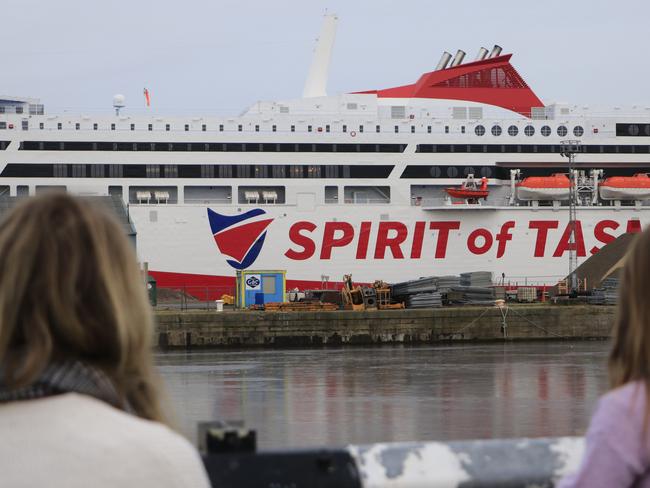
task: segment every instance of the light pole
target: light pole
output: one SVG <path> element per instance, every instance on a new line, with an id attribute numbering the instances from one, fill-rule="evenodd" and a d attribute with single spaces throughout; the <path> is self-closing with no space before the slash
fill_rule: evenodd
<path id="1" fill-rule="evenodd" d="M 570 181 L 569 202 L 569 227 L 570 231 L 569 250 L 569 275 L 571 287 L 571 292 L 577 291 L 578 285 L 576 272 L 577 264 L 576 225 L 577 188 L 575 176 L 575 158 L 577 153 L 581 152 L 581 142 L 578 140 L 567 140 L 560 143 L 560 155 L 569 159 L 569 177 Z"/>

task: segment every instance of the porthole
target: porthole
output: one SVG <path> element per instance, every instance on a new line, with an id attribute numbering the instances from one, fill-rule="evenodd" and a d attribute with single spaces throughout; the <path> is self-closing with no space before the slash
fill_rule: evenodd
<path id="1" fill-rule="evenodd" d="M 434 178 L 438 178 L 440 177 L 442 172 L 441 171 L 440 167 L 436 166 L 434 166 L 430 168 L 430 175 Z"/>
<path id="2" fill-rule="evenodd" d="M 563 137 L 564 137 L 567 135 L 568 131 L 566 126 L 565 126 L 562 125 L 557 128 L 557 132 L 558 136 Z"/>
<path id="3" fill-rule="evenodd" d="M 529 136 L 533 136 L 535 133 L 535 128 L 531 125 L 527 125 L 524 130 L 525 135 L 531 137 Z"/>
<path id="4" fill-rule="evenodd" d="M 491 132 L 493 136 L 500 136 L 502 132 L 502 130 L 500 126 L 499 125 L 495 125 L 491 128 Z"/>
<path id="5" fill-rule="evenodd" d="M 573 128 L 573 133 L 575 137 L 580 137 L 584 134 L 584 130 L 582 126 L 577 126 Z"/>
<path id="6" fill-rule="evenodd" d="M 628 125 L 628 134 L 631 136 L 637 136 L 639 133 L 639 128 L 637 124 L 632 124 Z"/>
<path id="7" fill-rule="evenodd" d="M 447 177 L 452 178 L 454 178 L 458 176 L 458 170 L 457 168 L 453 166 L 449 166 L 447 169 L 446 174 L 447 172 Z"/>
<path id="8" fill-rule="evenodd" d="M 508 129 L 508 134 L 511 136 L 517 136 L 518 132 L 518 127 L 514 125 L 510 125 Z"/>
<path id="9" fill-rule="evenodd" d="M 485 166 L 481 168 L 480 173 L 481 177 L 485 177 L 488 178 L 492 177 L 492 170 L 490 167 L 486 166 Z"/>
<path id="10" fill-rule="evenodd" d="M 473 175 L 475 174 L 474 169 L 473 167 L 464 167 L 463 170 L 463 175 L 466 177 L 471 174 Z"/>
<path id="11" fill-rule="evenodd" d="M 542 136 L 546 137 L 550 136 L 551 132 L 551 128 L 548 126 L 542 126 L 542 128 L 540 130 Z"/>
<path id="12" fill-rule="evenodd" d="M 475 134 L 478 136 L 483 136 L 485 133 L 485 127 L 482 125 L 477 125 L 475 128 Z"/>

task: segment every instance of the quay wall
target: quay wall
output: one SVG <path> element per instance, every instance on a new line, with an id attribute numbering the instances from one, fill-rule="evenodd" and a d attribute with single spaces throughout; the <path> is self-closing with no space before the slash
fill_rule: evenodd
<path id="1" fill-rule="evenodd" d="M 248 311 L 157 311 L 156 316 L 157 328 L 156 333 L 157 345 L 162 348 L 223 347 L 273 347 L 339 345 L 347 344 L 362 345 L 389 343 L 419 344 L 458 341 L 490 341 L 556 339 L 604 339 L 609 337 L 615 314 L 615 307 L 587 305 L 519 305 L 501 309 L 494 307 L 469 307 L 405 310 L 364 311 L 276 312 Z"/>

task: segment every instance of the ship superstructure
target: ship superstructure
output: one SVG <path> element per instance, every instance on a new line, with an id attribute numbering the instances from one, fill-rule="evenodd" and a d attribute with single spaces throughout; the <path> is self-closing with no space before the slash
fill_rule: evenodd
<path id="1" fill-rule="evenodd" d="M 637 232 L 650 218 L 649 193 L 642 175 L 650 171 L 650 106 L 607 109 L 558 103 L 544 104 L 510 63 L 512 55 L 482 48 L 474 61 L 465 62 L 462 50 L 453 57 L 445 52 L 436 69 L 403 86 L 327 96 L 324 90 L 336 18 L 328 15 L 302 99 L 257 103 L 238 117 L 195 117 L 131 116 L 126 109 L 114 116 L 48 114 L 38 100 L 0 97 L 0 194 L 18 196 L 59 189 L 82 195 L 121 195 L 138 230 L 138 252 L 162 286 L 231 284 L 237 268 L 286 268 L 289 286 L 306 287 L 318 284 L 323 274 L 335 280 L 350 272 L 360 281 L 399 281 L 419 276 L 483 270 L 532 283 L 552 283 L 566 275 L 569 249 L 574 246 L 579 257 L 586 257 L 623 232 Z M 566 139 L 581 141 L 576 161 L 578 224 L 574 243 L 568 224 L 568 166 L 560 151 Z M 462 188 L 467 179 L 487 182 L 487 197 L 461 199 L 450 197 L 449 188 Z"/>

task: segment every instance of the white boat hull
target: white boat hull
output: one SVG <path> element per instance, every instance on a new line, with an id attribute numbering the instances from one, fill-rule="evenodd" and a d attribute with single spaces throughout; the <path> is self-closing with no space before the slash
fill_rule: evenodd
<path id="1" fill-rule="evenodd" d="M 601 185 L 599 190 L 600 196 L 604 200 L 646 200 L 650 199 L 650 188 L 621 188 L 605 186 Z"/>
<path id="2" fill-rule="evenodd" d="M 527 201 L 563 201 L 569 199 L 569 188 L 534 188 L 519 186 L 517 189 L 517 196 L 520 200 Z"/>

